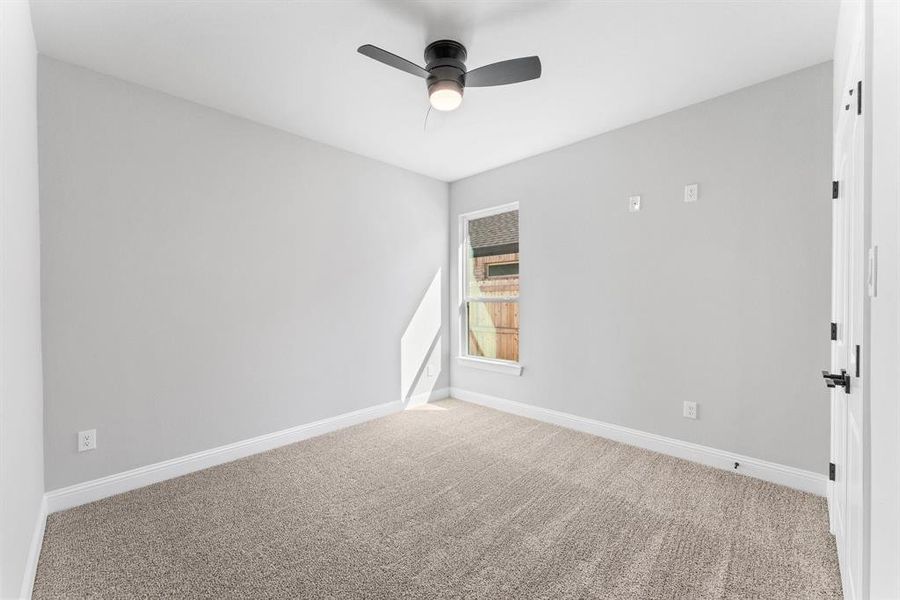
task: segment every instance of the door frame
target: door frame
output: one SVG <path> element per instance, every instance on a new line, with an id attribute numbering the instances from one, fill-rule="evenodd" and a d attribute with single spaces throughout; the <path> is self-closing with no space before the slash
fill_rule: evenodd
<path id="1" fill-rule="evenodd" d="M 869 393 L 871 461 L 870 468 L 870 554 L 868 590 L 873 600 L 900 599 L 900 468 L 900 364 L 900 2 L 868 2 L 870 68 L 871 144 L 871 200 L 872 246 L 876 248 L 876 267 L 875 294 L 871 300 Z"/>

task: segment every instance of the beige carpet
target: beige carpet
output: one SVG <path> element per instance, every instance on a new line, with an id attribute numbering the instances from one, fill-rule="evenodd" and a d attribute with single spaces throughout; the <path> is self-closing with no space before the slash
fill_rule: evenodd
<path id="1" fill-rule="evenodd" d="M 49 516 L 33 598 L 250 598 L 488 598 L 703 599 L 707 598 L 820 599 L 841 597 L 838 570 L 823 499 L 759 481 L 450 399 Z"/>

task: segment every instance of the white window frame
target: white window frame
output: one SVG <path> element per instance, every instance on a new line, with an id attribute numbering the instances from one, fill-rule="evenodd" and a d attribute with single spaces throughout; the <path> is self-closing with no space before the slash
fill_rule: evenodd
<path id="1" fill-rule="evenodd" d="M 519 303 L 521 296 L 521 289 L 518 296 L 497 296 L 485 297 L 468 295 L 468 254 L 467 250 L 469 246 L 468 231 L 468 221 L 511 211 L 519 210 L 519 202 L 514 202 L 485 209 L 459 214 L 459 249 L 458 264 L 459 294 L 459 326 L 458 330 L 459 338 L 459 354 L 456 361 L 459 365 L 516 376 L 521 375 L 523 367 L 519 362 L 468 355 L 468 302 L 512 302 Z"/>

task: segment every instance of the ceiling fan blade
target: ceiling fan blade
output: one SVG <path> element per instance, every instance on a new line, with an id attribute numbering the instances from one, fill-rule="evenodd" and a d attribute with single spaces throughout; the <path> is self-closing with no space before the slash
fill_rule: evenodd
<path id="1" fill-rule="evenodd" d="M 422 78 L 427 78 L 429 74 L 425 69 L 403 58 L 372 45 L 366 44 L 358 48 L 359 53 L 392 67 Z"/>
<path id="2" fill-rule="evenodd" d="M 541 76 L 541 63 L 538 56 L 530 56 L 498 62 L 477 68 L 465 74 L 465 87 L 484 87 L 511 84 L 536 79 Z"/>

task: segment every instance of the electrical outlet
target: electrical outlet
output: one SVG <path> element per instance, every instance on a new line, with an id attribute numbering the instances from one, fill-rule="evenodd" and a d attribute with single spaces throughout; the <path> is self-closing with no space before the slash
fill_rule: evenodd
<path id="1" fill-rule="evenodd" d="M 697 419 L 697 403 L 690 401 L 684 401 L 683 406 L 683 417 L 691 419 Z"/>
<path id="2" fill-rule="evenodd" d="M 435 367 L 431 364 L 427 364 L 426 367 L 426 376 L 430 378 L 430 377 L 434 377 L 435 373 Z"/>
<path id="3" fill-rule="evenodd" d="M 698 184 L 695 183 L 686 185 L 684 189 L 684 202 L 696 202 L 698 199 Z"/>
<path id="4" fill-rule="evenodd" d="M 641 196 L 638 195 L 634 196 L 628 196 L 628 206 L 629 212 L 639 212 L 641 207 Z"/>
<path id="5" fill-rule="evenodd" d="M 90 430 L 82 431 L 78 432 L 78 451 L 82 452 L 96 449 L 96 432 L 95 428 Z"/>

